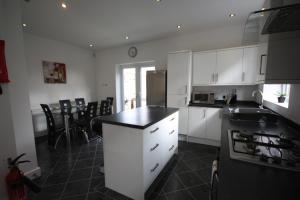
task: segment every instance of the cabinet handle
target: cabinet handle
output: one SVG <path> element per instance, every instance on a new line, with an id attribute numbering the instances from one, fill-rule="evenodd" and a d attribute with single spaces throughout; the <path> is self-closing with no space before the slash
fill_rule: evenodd
<path id="1" fill-rule="evenodd" d="M 153 151 L 159 146 L 158 142 L 154 147 L 150 148 L 150 151 Z"/>
<path id="2" fill-rule="evenodd" d="M 211 76 L 211 81 L 214 82 L 214 72 Z"/>
<path id="3" fill-rule="evenodd" d="M 172 121 L 176 118 L 172 118 L 172 119 L 169 120 Z"/>
<path id="4" fill-rule="evenodd" d="M 189 86 L 185 85 L 185 94 L 187 94 L 188 87 Z"/>
<path id="5" fill-rule="evenodd" d="M 172 145 L 169 149 L 169 151 L 174 150 L 172 149 L 176 146 Z"/>
<path id="6" fill-rule="evenodd" d="M 215 82 L 218 82 L 218 73 L 216 73 L 216 78 Z"/>
<path id="7" fill-rule="evenodd" d="M 157 128 L 149 132 L 152 133 L 150 134 L 154 133 L 159 130 L 158 126 Z"/>
<path id="8" fill-rule="evenodd" d="M 203 118 L 207 117 L 206 116 L 206 110 L 203 110 Z"/>
<path id="9" fill-rule="evenodd" d="M 169 134 L 170 135 L 172 135 L 175 131 L 176 130 L 172 130 Z"/>
<path id="10" fill-rule="evenodd" d="M 159 162 L 158 164 L 157 162 L 153 169 L 152 169 L 149 171 L 154 172 L 157 168 L 159 166 Z"/>
<path id="11" fill-rule="evenodd" d="M 264 58 L 268 57 L 267 56 L 266 54 L 262 54 L 261 57 L 260 64 L 260 68 L 259 73 L 260 75 L 264 75 L 266 73 L 262 72 L 262 66 Z"/>
<path id="12" fill-rule="evenodd" d="M 245 80 L 245 72 L 242 72 L 242 82 L 246 81 Z"/>

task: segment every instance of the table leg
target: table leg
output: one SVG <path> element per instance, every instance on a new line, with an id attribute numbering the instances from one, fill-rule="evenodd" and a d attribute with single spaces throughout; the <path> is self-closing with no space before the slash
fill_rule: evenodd
<path id="1" fill-rule="evenodd" d="M 65 129 L 66 134 L 67 146 L 70 147 L 71 145 L 70 137 L 69 122 L 69 115 L 65 114 L 67 115 L 64 115 Z"/>

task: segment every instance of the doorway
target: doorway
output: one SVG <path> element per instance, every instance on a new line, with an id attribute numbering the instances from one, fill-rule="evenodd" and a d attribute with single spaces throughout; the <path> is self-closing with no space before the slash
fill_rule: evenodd
<path id="1" fill-rule="evenodd" d="M 153 63 L 152 64 L 146 63 L 140 63 L 136 64 L 132 64 L 126 65 L 121 66 L 120 71 L 121 69 L 121 103 L 122 109 L 123 111 L 128 110 L 147 105 L 146 98 L 147 94 L 146 87 L 146 77 L 147 71 L 151 71 L 155 70 L 155 67 Z"/>

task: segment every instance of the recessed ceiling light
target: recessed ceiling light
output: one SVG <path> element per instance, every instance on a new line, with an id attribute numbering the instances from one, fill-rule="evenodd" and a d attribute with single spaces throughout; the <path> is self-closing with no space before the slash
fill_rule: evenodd
<path id="1" fill-rule="evenodd" d="M 177 25 L 177 29 L 181 29 L 181 25 Z"/>
<path id="2" fill-rule="evenodd" d="M 163 0 L 154 0 L 159 3 L 160 2 Z"/>
<path id="3" fill-rule="evenodd" d="M 125 36 L 125 39 L 128 40 L 130 38 L 127 36 Z"/>
<path id="4" fill-rule="evenodd" d="M 92 47 L 95 45 L 91 44 L 88 46 Z"/>
<path id="5" fill-rule="evenodd" d="M 25 27 L 28 25 L 25 23 L 23 23 L 22 26 Z"/>
<path id="6" fill-rule="evenodd" d="M 229 16 L 231 18 L 236 16 L 236 14 L 232 13 L 230 13 Z"/>
<path id="7" fill-rule="evenodd" d="M 67 4 L 64 2 L 62 2 L 61 5 L 62 8 L 66 9 L 67 8 Z"/>

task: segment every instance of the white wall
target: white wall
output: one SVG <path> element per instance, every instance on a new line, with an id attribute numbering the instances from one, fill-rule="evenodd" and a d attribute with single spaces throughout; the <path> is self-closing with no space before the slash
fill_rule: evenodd
<path id="1" fill-rule="evenodd" d="M 189 49 L 195 51 L 232 47 L 241 45 L 243 33 L 243 26 L 238 26 L 229 26 L 217 29 L 209 30 L 203 32 L 199 32 L 181 35 L 143 43 L 135 44 L 138 50 L 138 54 L 136 58 L 130 58 L 127 53 L 128 49 L 131 45 L 115 48 L 108 49 L 97 52 L 97 84 L 98 100 L 104 99 L 108 96 L 115 96 L 115 68 L 117 64 L 137 62 L 154 60 L 158 66 L 167 66 L 167 53 L 173 51 Z"/>
<path id="2" fill-rule="evenodd" d="M 293 121 L 298 124 L 300 124 L 300 100 L 299 102 L 300 96 L 300 84 L 292 84 L 290 90 L 289 102 L 289 106 L 288 108 L 282 107 L 273 103 L 266 101 L 264 101 L 264 105 L 278 113 L 283 116 Z M 262 86 L 259 87 L 262 88 Z"/>
<path id="3" fill-rule="evenodd" d="M 17 154 L 26 153 L 25 159 L 31 160 L 31 163 L 22 165 L 21 168 L 25 173 L 31 173 L 31 172 L 39 174 L 40 170 L 37 164 L 32 122 L 30 112 L 29 98 L 28 79 L 27 69 L 25 61 L 21 17 L 21 6 L 19 0 L 1 0 L 0 3 L 0 37 L 6 41 L 6 50 L 5 52 L 9 76 L 12 83 L 6 84 L 2 84 L 4 94 L 0 96 L 0 106 L 1 110 L 0 121 L 1 128 L 0 141 L 1 149 L 0 158 L 1 160 L 0 173 L 2 181 L 0 181 L 0 199 L 7 199 L 4 183 L 4 174 L 7 173 L 7 164 L 6 159 L 9 157 L 15 157 Z"/>
<path id="4" fill-rule="evenodd" d="M 24 34 L 25 52 L 29 75 L 29 80 L 30 102 L 32 109 L 40 109 L 40 103 L 56 103 L 61 99 L 69 99 L 73 100 L 77 97 L 84 97 L 88 101 L 96 99 L 95 65 L 95 59 L 91 50 L 81 48 L 62 42 L 54 40 L 43 38 L 29 34 Z M 42 70 L 42 61 L 48 61 L 61 62 L 66 64 L 67 74 L 67 84 L 45 84 L 44 82 Z"/>

